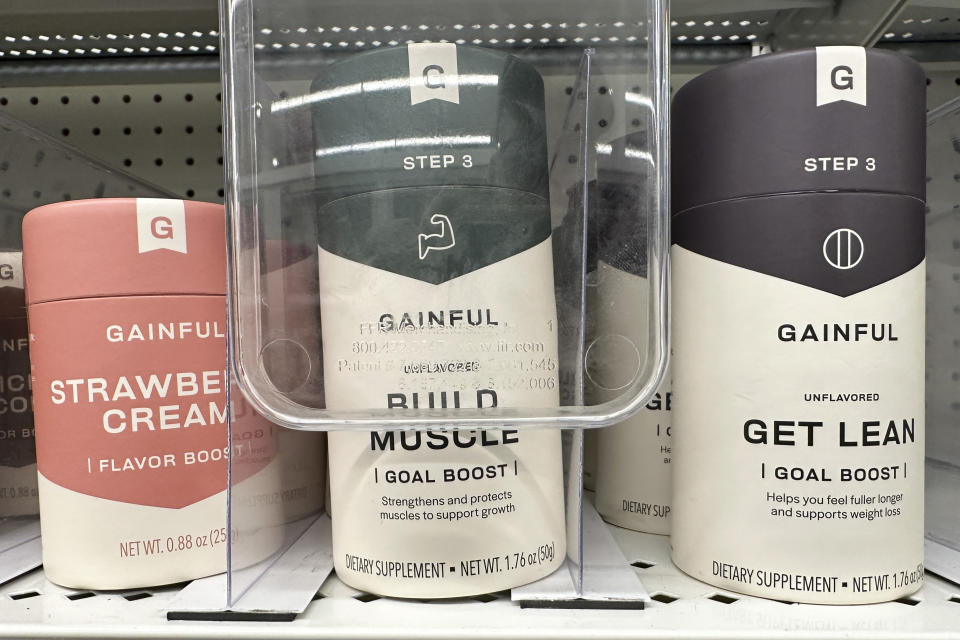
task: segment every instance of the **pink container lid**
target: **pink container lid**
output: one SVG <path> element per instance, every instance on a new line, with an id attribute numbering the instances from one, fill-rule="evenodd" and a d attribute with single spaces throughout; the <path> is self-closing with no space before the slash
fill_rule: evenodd
<path id="1" fill-rule="evenodd" d="M 78 200 L 46 205 L 28 212 L 23 221 L 23 256 L 27 304 L 92 297 L 187 294 L 225 295 L 226 277 L 225 215 L 223 205 L 168 199 L 134 198 Z"/>

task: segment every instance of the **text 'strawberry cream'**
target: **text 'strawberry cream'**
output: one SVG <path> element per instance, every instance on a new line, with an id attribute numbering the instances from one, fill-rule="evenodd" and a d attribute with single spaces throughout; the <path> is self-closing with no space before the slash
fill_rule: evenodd
<path id="1" fill-rule="evenodd" d="M 326 407 L 335 409 L 545 407 L 558 406 L 558 357 L 542 78 L 531 65 L 501 52 L 437 43 L 409 45 L 355 56 L 324 68 L 307 100 L 314 114 L 318 202 L 319 280 Z M 560 431 L 503 430 L 330 432 L 329 439 L 334 559 L 338 577 L 356 588 L 396 597 L 454 597 L 502 590 L 533 581 L 557 569 L 565 555 Z"/>
<path id="2" fill-rule="evenodd" d="M 925 76 L 918 64 L 897 53 L 856 47 L 821 47 L 753 58 L 705 73 L 679 90 L 672 105 L 673 209 L 674 480 L 673 559 L 688 574 L 725 589 L 789 601 L 841 604 L 892 600 L 918 590 L 923 580 L 925 261 L 924 230 Z"/>
<path id="3" fill-rule="evenodd" d="M 38 514 L 38 491 L 29 359 L 27 321 L 23 287 L 22 256 L 17 235 L 16 242 L 9 242 L 9 238 L 4 239 L 4 244 L 18 246 L 5 249 L 0 247 L 0 517 Z"/>
<path id="4" fill-rule="evenodd" d="M 227 396 L 225 365 L 225 269 L 224 210 L 220 205 L 172 200 L 131 198 L 74 201 L 44 206 L 29 212 L 24 220 L 24 256 L 37 439 L 44 568 L 49 580 L 69 587 L 111 589 L 179 582 L 222 571 L 226 568 Z M 244 418 L 234 425 L 234 482 L 279 482 L 280 470 L 271 470 L 274 451 L 272 426 L 266 420 Z M 250 493 L 272 493 L 268 487 Z"/>
<path id="5" fill-rule="evenodd" d="M 643 153 L 647 142 L 645 132 L 637 132 L 599 147 L 597 153 L 597 181 L 592 183 L 597 254 L 596 267 L 592 281 L 594 292 L 590 327 L 592 338 L 587 349 L 585 391 L 591 404 L 612 400 L 636 379 L 646 356 L 648 302 L 646 214 L 642 209 L 653 173 L 648 156 Z M 671 505 L 671 395 L 668 372 L 656 394 L 640 411 L 621 423 L 595 431 L 595 485 L 597 510 L 605 520 L 630 529 L 659 534 L 669 533 Z"/>

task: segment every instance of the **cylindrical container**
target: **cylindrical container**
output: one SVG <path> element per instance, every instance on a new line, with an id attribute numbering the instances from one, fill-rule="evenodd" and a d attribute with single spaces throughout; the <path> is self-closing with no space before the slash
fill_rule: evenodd
<path id="1" fill-rule="evenodd" d="M 856 47 L 822 47 L 754 58 L 706 73 L 681 88 L 673 102 L 673 359 L 675 442 L 673 557 L 679 567 L 696 578 L 730 590 L 790 601 L 843 604 L 892 600 L 917 590 L 923 581 L 924 376 L 924 230 L 925 84 L 921 68 L 902 54 Z"/>
<path id="2" fill-rule="evenodd" d="M 641 152 L 646 148 L 646 133 L 637 132 L 600 147 L 597 156 L 597 180 L 592 185 L 593 220 L 597 259 L 592 281 L 594 293 L 590 310 L 591 336 L 586 354 L 586 386 L 590 403 L 612 400 L 636 379 L 646 358 L 648 303 L 646 214 L 643 204 L 653 176 L 648 155 Z M 604 519 L 617 525 L 641 531 L 662 534 L 669 533 L 671 502 L 671 393 L 668 371 L 665 380 L 644 408 L 622 423 L 596 430 L 596 508 Z"/>
<path id="3" fill-rule="evenodd" d="M 334 409 L 557 406 L 558 402 L 556 316 L 550 235 L 543 86 L 537 71 L 517 58 L 497 52 L 446 44 L 414 44 L 356 56 L 328 67 L 315 81 L 309 99 L 313 106 L 318 187 L 325 202 L 318 210 L 319 272 L 326 407 Z M 565 556 L 560 432 L 503 430 L 481 431 L 385 431 L 329 434 L 329 449 L 335 567 L 341 579 L 357 588 L 397 597 L 452 597 L 502 590 L 532 581 L 553 571 Z"/>
<path id="4" fill-rule="evenodd" d="M 37 474 L 32 404 L 27 320 L 23 286 L 22 255 L 20 239 L 20 212 L 8 212 L 0 208 L 0 225 L 3 231 L 0 247 L 0 517 L 38 514 L 38 499 Z"/>
<path id="5" fill-rule="evenodd" d="M 220 205 L 172 200 L 131 198 L 75 201 L 43 206 L 28 213 L 22 226 L 36 425 L 44 570 L 51 581 L 75 588 L 117 589 L 185 581 L 225 570 L 226 560 L 227 419 L 225 361 L 225 273 L 224 211 Z M 242 418 L 234 424 L 234 483 L 267 484 L 254 494 L 274 493 L 280 474 L 271 468 L 273 433 L 266 420 Z"/>
<path id="6" fill-rule="evenodd" d="M 310 109 L 270 109 L 259 110 L 256 115 L 257 163 L 265 173 L 267 185 L 259 191 L 258 200 L 265 231 L 260 240 L 263 296 L 265 300 L 282 300 L 282 304 L 264 304 L 261 310 L 261 360 L 264 372 L 274 387 L 297 404 L 323 408 L 323 373 L 320 339 L 316 227 L 313 190 L 291 188 L 288 179 L 270 177 L 287 173 L 294 167 L 311 167 L 314 149 L 312 136 L 303 134 L 311 128 Z M 326 433 L 279 429 L 277 456 L 282 462 L 283 490 L 280 495 L 285 521 L 296 521 L 324 510 L 326 491 Z M 264 97 L 264 103 L 275 104 L 280 99 L 265 81 L 256 77 L 256 94 Z"/>
<path id="7" fill-rule="evenodd" d="M 317 299 L 316 242 L 305 237 L 300 241 L 270 242 L 266 248 L 267 263 L 274 267 L 263 276 L 264 290 L 270 292 L 283 291 L 283 304 L 267 306 L 263 309 L 263 366 L 273 385 L 295 401 L 308 406 L 323 407 L 322 368 L 320 363 L 319 306 Z M 283 475 L 281 499 L 285 521 L 293 521 L 324 511 L 326 467 L 326 433 L 279 428 L 277 432 L 277 456 L 281 462 Z M 314 247 L 311 253 L 306 253 L 309 246 Z"/>

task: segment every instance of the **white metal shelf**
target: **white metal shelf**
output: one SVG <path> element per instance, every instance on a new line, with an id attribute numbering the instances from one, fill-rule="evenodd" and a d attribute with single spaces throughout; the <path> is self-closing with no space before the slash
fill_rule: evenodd
<path id="1" fill-rule="evenodd" d="M 827 44 L 920 43 L 960 40 L 960 6 L 951 0 L 673 0 L 672 36 L 674 44 L 731 45 L 765 42 L 778 49 Z M 57 0 L 40 4 L 22 0 L 6 0 L 0 7 L 0 61 L 95 59 L 213 55 L 218 52 L 217 0 L 142 0 L 132 5 L 114 0 Z M 464 15 L 463 24 L 456 30 L 442 20 L 423 24 L 408 21 L 411 14 L 430 15 L 422 6 L 384 5 L 373 19 L 362 25 L 353 25 L 349 17 L 355 13 L 349 3 L 325 5 L 322 25 L 306 19 L 302 24 L 286 24 L 257 35 L 261 47 L 294 52 L 309 48 L 337 50 L 365 49 L 425 37 L 491 44 L 513 37 L 548 44 L 581 37 L 586 41 L 623 41 L 633 26 L 629 23 L 608 24 L 588 17 L 590 7 L 571 0 L 555 0 L 537 7 L 535 12 L 551 18 L 539 24 L 490 24 L 485 6 L 465 4 L 457 10 Z"/>
<path id="2" fill-rule="evenodd" d="M 754 598 L 715 589 L 682 574 L 670 563 L 668 538 L 610 527 L 613 534 L 654 600 L 644 611 L 520 609 L 506 593 L 447 601 L 422 602 L 375 598 L 349 588 L 334 577 L 328 579 L 303 615 L 293 622 L 167 622 L 165 609 L 178 592 L 177 587 L 110 593 L 77 592 L 51 585 L 39 570 L 0 587 L 0 637 L 139 638 L 257 638 L 261 637 L 383 639 L 461 638 L 468 639 L 545 638 L 730 639 L 768 638 L 777 635 L 808 639 L 853 638 L 893 640 L 941 639 L 960 636 L 960 588 L 929 575 L 921 592 L 903 601 L 864 606 L 824 606 L 792 604 Z"/>

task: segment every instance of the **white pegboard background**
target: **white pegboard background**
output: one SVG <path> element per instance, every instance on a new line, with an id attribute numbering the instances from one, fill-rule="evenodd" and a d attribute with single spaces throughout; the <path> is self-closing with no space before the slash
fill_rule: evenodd
<path id="1" fill-rule="evenodd" d="M 7 113 L 115 167 L 129 172 L 185 198 L 221 202 L 223 198 L 223 160 L 221 138 L 220 86 L 218 82 L 179 84 L 81 85 L 57 87 L 0 87 L 0 107 Z"/>

